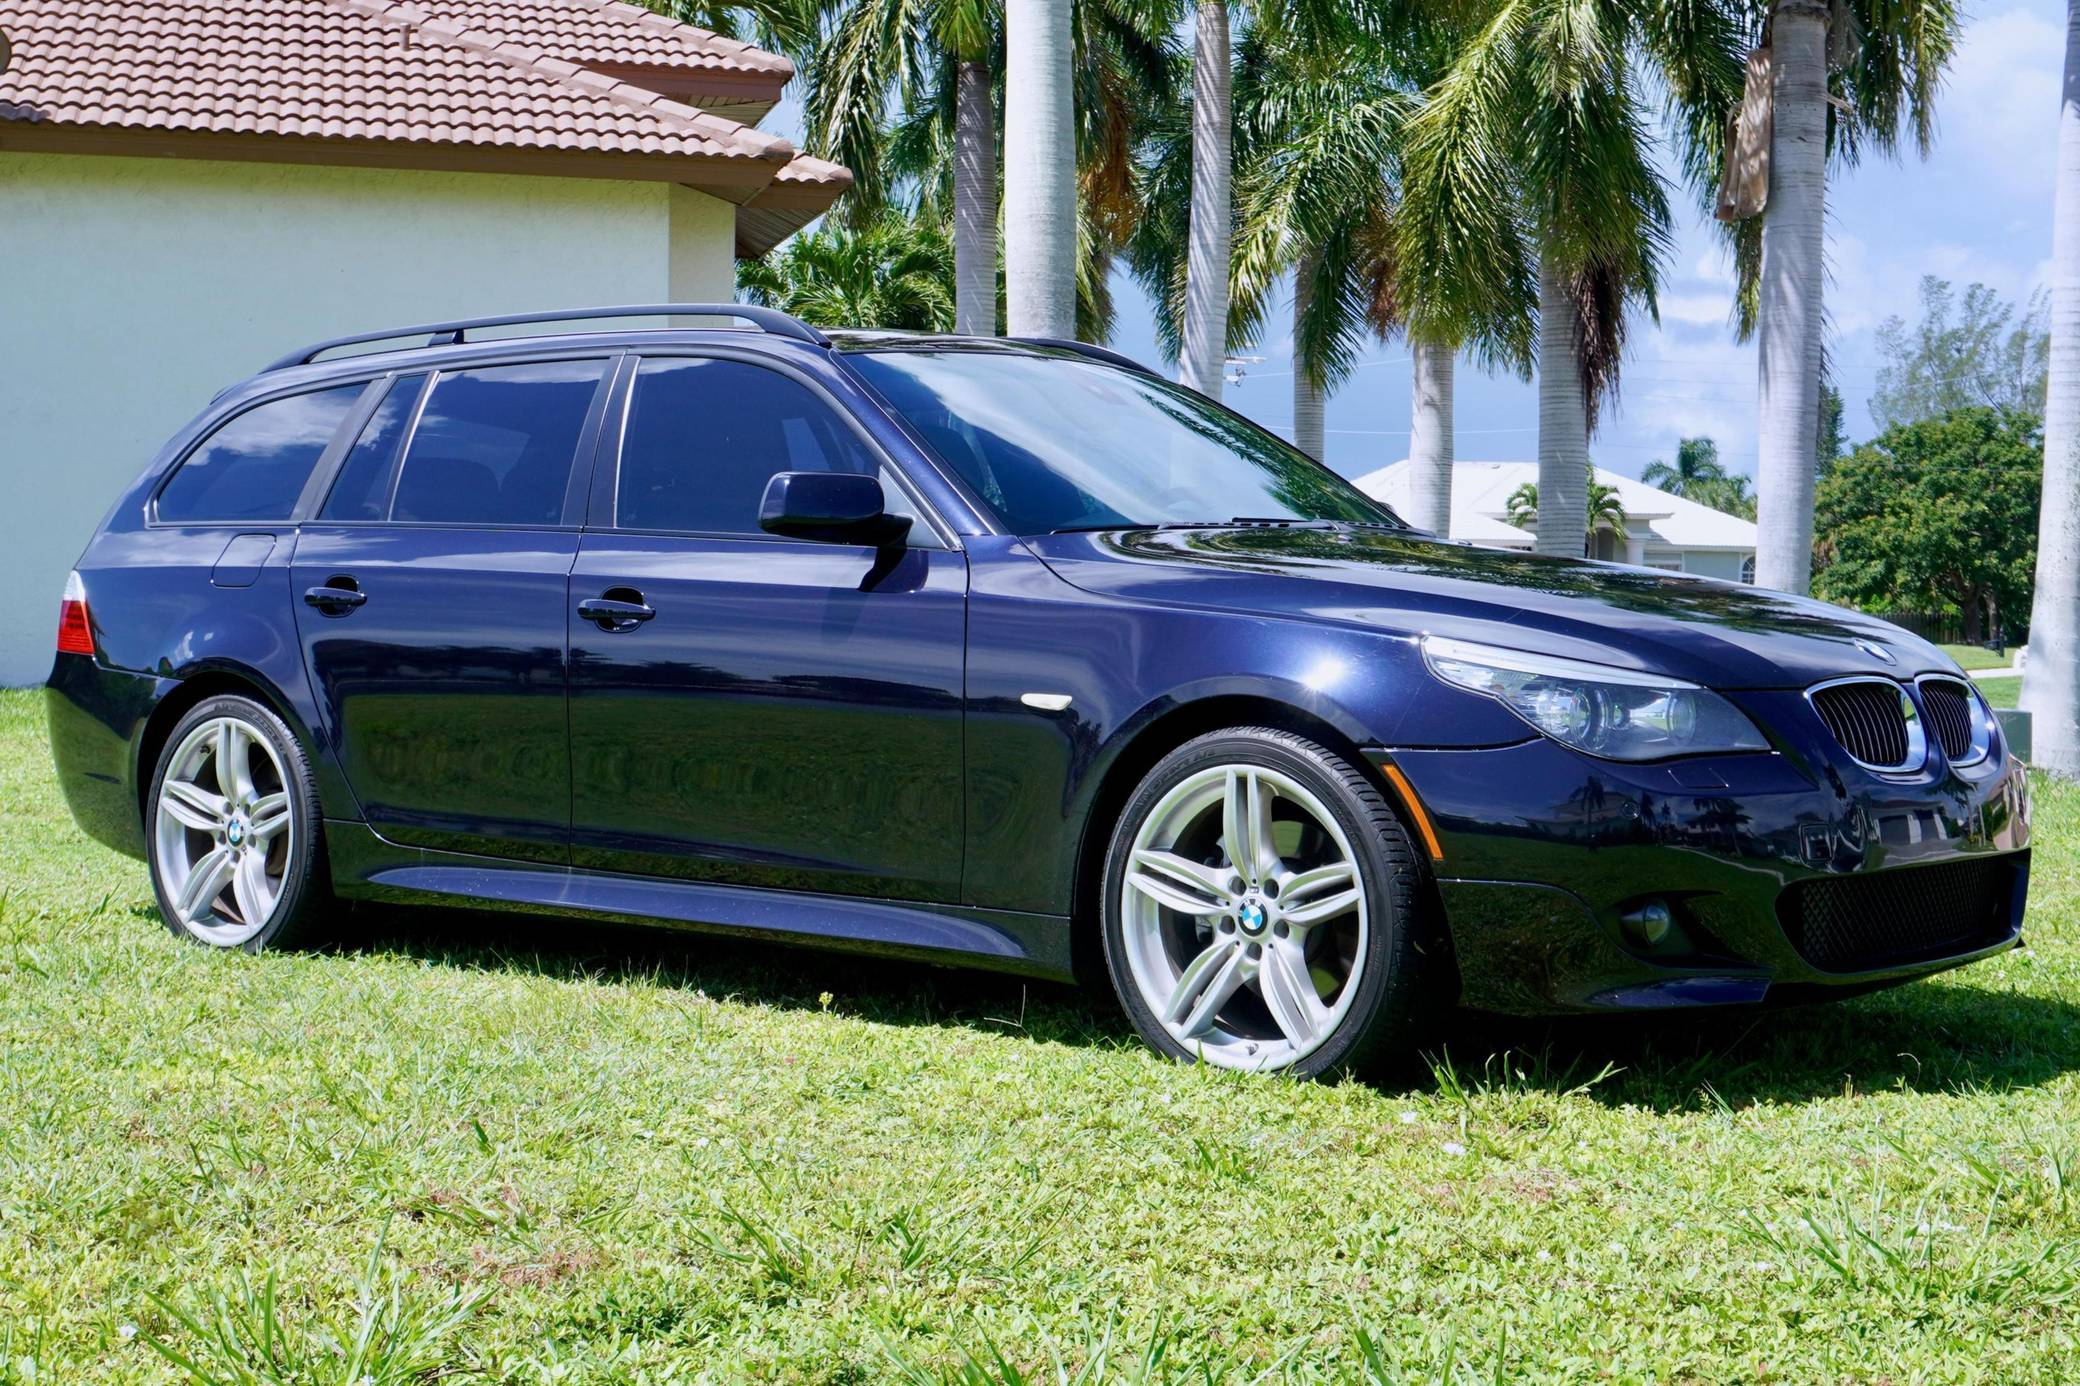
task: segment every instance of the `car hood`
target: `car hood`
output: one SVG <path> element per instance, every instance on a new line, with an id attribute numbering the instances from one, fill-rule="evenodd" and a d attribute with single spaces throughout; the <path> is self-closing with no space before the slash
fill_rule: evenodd
<path id="1" fill-rule="evenodd" d="M 1058 576 L 1090 592 L 1123 599 L 1354 625 L 1404 636 L 1429 633 L 1658 672 L 1721 689 L 1802 687 L 1822 679 L 1864 673 L 1901 677 L 1956 668 L 1936 647 L 1884 621 L 1817 601 L 1742 585 L 1624 566 L 1466 545 L 1409 532 L 1302 525 L 1058 533 L 1025 541 Z"/>

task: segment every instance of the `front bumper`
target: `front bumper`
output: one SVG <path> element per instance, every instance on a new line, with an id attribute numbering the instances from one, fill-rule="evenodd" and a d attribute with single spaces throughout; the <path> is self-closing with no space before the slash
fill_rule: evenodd
<path id="1" fill-rule="evenodd" d="M 1464 1005 L 1518 1014 L 1743 1004 L 1853 993 L 1953 967 L 2013 946 L 2019 936 L 2028 889 L 2027 773 L 2001 748 L 1976 772 L 1953 770 L 1938 754 L 1916 775 L 1876 776 L 1843 759 L 1821 733 L 1779 740 L 1777 752 L 1636 765 L 1594 760 L 1542 738 L 1496 749 L 1390 749 L 1379 753 L 1406 776 L 1439 834 L 1438 886 L 1459 967 Z M 1746 694 L 1740 699 L 1761 726 L 1800 726 L 1795 694 Z M 1654 899 L 1667 903 L 1677 926 L 1661 944 L 1649 947 L 1624 920 Z"/>

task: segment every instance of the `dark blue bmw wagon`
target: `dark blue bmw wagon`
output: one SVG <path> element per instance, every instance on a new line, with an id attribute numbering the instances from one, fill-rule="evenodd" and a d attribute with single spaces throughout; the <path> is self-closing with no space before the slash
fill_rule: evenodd
<path id="1" fill-rule="evenodd" d="M 2027 781 L 1974 685 L 1939 650 L 1883 622 L 1801 598 L 1653 571 L 1475 548 L 1426 534 L 1249 421 L 1104 350 L 1067 342 L 822 333 L 778 313 L 732 305 L 662 305 L 430 325 L 319 344 L 226 391 L 172 441 L 110 512 L 67 585 L 48 695 L 54 753 L 75 816 L 97 839 L 145 860 L 169 927 L 216 948 L 282 947 L 323 929 L 335 897 L 534 908 L 575 918 L 649 921 L 1065 978 L 1106 972 L 1139 1033 L 1167 1056 L 1314 1076 L 1403 1048 L 1440 1004 L 1525 1013 L 1732 1005 L 1846 994 L 1952 967 L 2015 943 L 2029 863 Z"/>

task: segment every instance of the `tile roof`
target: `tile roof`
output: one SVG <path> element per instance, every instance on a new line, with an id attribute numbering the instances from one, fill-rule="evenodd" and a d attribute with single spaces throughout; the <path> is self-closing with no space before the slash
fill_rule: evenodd
<path id="1" fill-rule="evenodd" d="M 433 14 L 485 32 L 525 36 L 567 60 L 587 66 L 680 68 L 763 77 L 783 84 L 795 74 L 793 64 L 785 58 L 619 0 L 422 0 L 423 7 Z"/>
<path id="2" fill-rule="evenodd" d="M 98 0 L 0 0 L 0 26 L 14 43 L 14 63 L 0 78 L 0 146 L 146 152 L 501 169 L 673 180 L 744 203 L 778 181 L 774 196 L 793 205 L 812 193 L 825 205 L 851 182 L 849 171 L 797 153 L 789 142 L 600 69 L 686 68 L 784 82 L 793 69 L 786 60 L 614 0 Z"/>

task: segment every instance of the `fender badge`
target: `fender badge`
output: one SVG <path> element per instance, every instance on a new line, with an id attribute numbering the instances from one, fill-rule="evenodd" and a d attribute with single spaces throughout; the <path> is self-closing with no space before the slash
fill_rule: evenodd
<path id="1" fill-rule="evenodd" d="M 1071 695 L 1058 693 L 1029 692 L 1021 695 L 1020 700 L 1023 705 L 1042 711 L 1057 712 L 1065 710 L 1072 702 Z"/>

